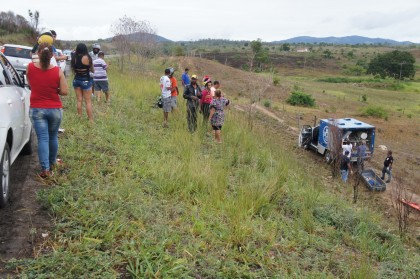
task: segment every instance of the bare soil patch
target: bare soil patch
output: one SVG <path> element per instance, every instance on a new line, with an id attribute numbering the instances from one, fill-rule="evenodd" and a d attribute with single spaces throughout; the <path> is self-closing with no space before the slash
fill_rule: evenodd
<path id="1" fill-rule="evenodd" d="M 0 278 L 4 278 L 13 275 L 5 270 L 5 263 L 9 260 L 13 258 L 17 259 L 34 257 L 35 246 L 43 239 L 42 234 L 48 232 L 51 226 L 51 219 L 47 211 L 42 208 L 36 197 L 38 191 L 44 187 L 36 177 L 37 170 L 39 172 L 37 153 L 35 152 L 29 156 L 19 156 L 12 166 L 11 188 L 10 206 L 0 210 Z"/>

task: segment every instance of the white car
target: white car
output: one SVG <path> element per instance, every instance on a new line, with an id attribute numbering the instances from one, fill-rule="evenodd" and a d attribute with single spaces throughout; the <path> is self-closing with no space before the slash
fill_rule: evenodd
<path id="1" fill-rule="evenodd" d="M 32 57 L 31 55 L 32 47 L 20 45 L 9 44 L 5 44 L 1 50 L 1 51 L 7 58 L 16 70 L 22 72 L 26 72 L 27 65 L 32 62 Z"/>
<path id="2" fill-rule="evenodd" d="M 10 172 L 11 166 L 20 153 L 25 154 L 32 154 L 32 125 L 29 117 L 30 97 L 30 91 L 25 85 L 23 79 L 14 68 L 4 55 L 0 53 L 0 152 L 1 156 L 0 161 L 0 173 L 1 177 L 0 198 L 0 208 L 7 205 L 10 193 L 10 180 L 11 174 Z"/>

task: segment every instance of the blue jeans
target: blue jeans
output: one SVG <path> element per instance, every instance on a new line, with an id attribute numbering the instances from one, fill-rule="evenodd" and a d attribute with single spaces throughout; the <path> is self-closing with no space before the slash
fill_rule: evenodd
<path id="1" fill-rule="evenodd" d="M 58 150 L 58 129 L 59 129 L 62 117 L 62 109 L 30 108 L 30 115 L 31 121 L 36 133 L 38 141 L 38 155 L 42 170 L 50 170 L 51 165 L 55 164 Z"/>
<path id="2" fill-rule="evenodd" d="M 342 179 L 344 183 L 345 182 L 346 184 L 348 177 L 348 170 L 340 170 Z"/>
<path id="3" fill-rule="evenodd" d="M 385 173 L 387 173 L 389 175 L 388 180 L 389 181 L 391 181 L 392 175 L 391 168 L 387 167 L 384 166 L 382 170 L 382 175 L 381 179 L 384 180 L 385 178 Z"/>

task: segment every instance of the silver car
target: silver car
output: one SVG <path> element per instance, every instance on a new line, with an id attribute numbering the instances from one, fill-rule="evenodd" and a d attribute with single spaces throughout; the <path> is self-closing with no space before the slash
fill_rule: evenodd
<path id="1" fill-rule="evenodd" d="M 2 49 L 3 54 L 4 54 L 16 70 L 22 72 L 26 72 L 27 65 L 32 62 L 32 57 L 31 53 L 32 47 L 24 46 L 23 45 L 5 44 Z"/>
<path id="2" fill-rule="evenodd" d="M 0 195 L 0 207 L 6 206 L 8 202 L 10 191 L 10 180 L 11 174 L 10 172 L 11 166 L 20 153 L 28 154 L 32 154 L 32 147 L 31 143 L 32 139 L 32 125 L 29 117 L 30 99 L 30 91 L 24 83 L 23 79 L 3 54 L 0 52 L 0 155 L 0 176 L 1 180 Z"/>

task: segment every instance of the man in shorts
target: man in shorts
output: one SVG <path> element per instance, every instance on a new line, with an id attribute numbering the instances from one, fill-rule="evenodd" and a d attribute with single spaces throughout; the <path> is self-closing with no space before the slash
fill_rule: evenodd
<path id="1" fill-rule="evenodd" d="M 169 69 L 165 69 L 165 75 L 160 78 L 160 85 L 162 102 L 162 106 L 164 118 L 163 127 L 166 128 L 168 127 L 168 115 L 170 111 L 171 113 L 172 107 L 171 96 L 171 92 L 172 88 L 170 78 L 169 80 L 170 73 L 170 69 L 168 68 Z"/>
<path id="2" fill-rule="evenodd" d="M 101 92 L 105 93 L 106 100 L 105 101 L 107 104 L 110 100 L 110 97 L 108 80 L 107 73 L 108 66 L 104 59 L 104 52 L 100 51 L 98 54 L 98 58 L 97 58 L 93 61 L 94 71 L 93 77 L 94 83 L 95 92 L 99 103 L 101 100 Z"/>
<path id="3" fill-rule="evenodd" d="M 171 93 L 171 101 L 172 111 L 175 111 L 177 108 L 177 102 L 178 104 L 177 98 L 179 94 L 178 88 L 177 85 L 177 81 L 175 77 L 173 76 L 174 72 L 174 68 L 170 68 L 170 73 L 169 78 L 171 82 L 171 88 L 172 86 Z"/>

